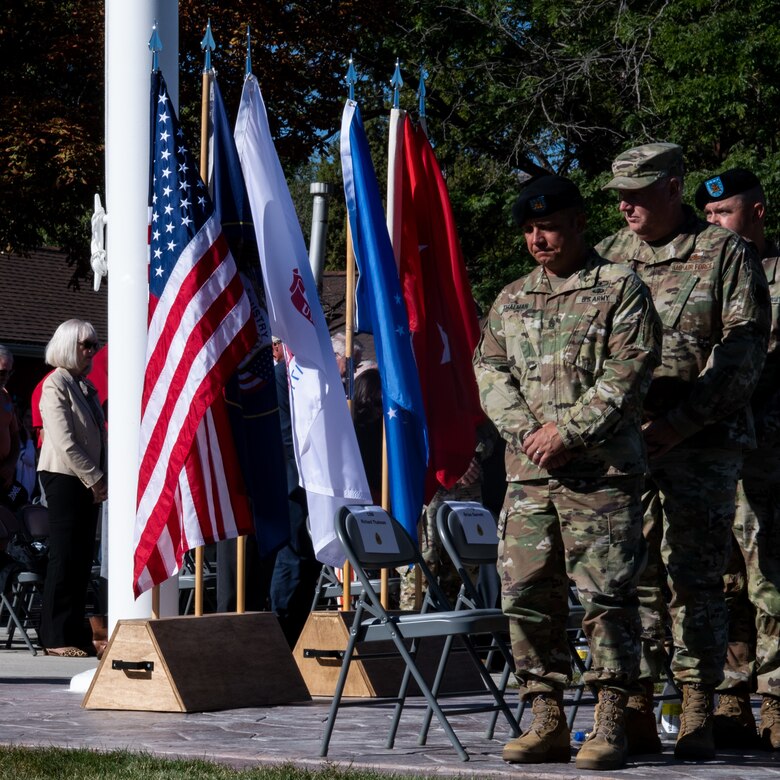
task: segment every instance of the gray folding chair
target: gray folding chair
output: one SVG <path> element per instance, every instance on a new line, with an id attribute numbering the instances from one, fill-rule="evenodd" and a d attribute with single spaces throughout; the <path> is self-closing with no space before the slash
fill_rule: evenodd
<path id="1" fill-rule="evenodd" d="M 454 564 L 462 581 L 461 591 L 458 597 L 458 604 L 469 608 L 486 606 L 483 593 L 469 575 L 467 565 L 492 566 L 497 579 L 498 573 L 496 568 L 498 542 L 496 524 L 492 514 L 479 503 L 448 501 L 442 504 L 437 514 L 437 528 L 444 547 Z M 579 602 L 575 589 L 572 585 L 569 590 L 569 612 L 567 624 L 567 638 L 574 667 L 580 677 L 572 686 L 573 693 L 565 699 L 568 710 L 567 720 L 571 729 L 580 704 L 595 701 L 595 696 L 584 698 L 585 686 L 581 677 L 589 667 L 591 661 L 589 648 L 582 627 L 583 609 Z M 504 691 L 514 664 L 512 658 L 504 667 L 498 687 Z M 519 722 L 525 709 L 525 702 L 521 700 L 516 715 Z M 500 649 L 504 655 L 503 648 L 496 648 L 494 643 L 492 650 Z"/>
<path id="2" fill-rule="evenodd" d="M 446 597 L 420 556 L 416 543 L 397 522 L 379 507 L 355 507 L 342 507 L 335 517 L 335 526 L 337 535 L 362 587 L 324 733 L 320 755 L 326 757 L 339 708 L 349 702 L 342 702 L 342 696 L 357 644 L 379 641 L 391 642 L 404 662 L 405 669 L 398 696 L 377 703 L 396 702 L 386 746 L 392 749 L 410 682 L 413 678 L 461 759 L 468 760 L 468 755 L 453 729 L 437 697 L 419 669 L 416 658 L 421 641 L 428 638 L 459 637 L 494 702 L 469 708 L 458 706 L 457 713 L 500 710 L 506 718 L 513 736 L 519 734 L 517 722 L 487 670 L 481 662 L 471 641 L 470 636 L 483 634 L 495 636 L 506 630 L 507 621 L 499 609 L 451 609 Z M 410 565 L 418 566 L 429 584 L 421 613 L 390 614 L 386 611 L 365 569 L 395 568 Z M 361 648 L 360 661 L 367 658 L 365 651 Z"/>
<path id="3" fill-rule="evenodd" d="M 33 655 L 37 655 L 37 649 L 31 640 L 30 630 L 38 631 L 40 606 L 45 575 L 42 569 L 20 568 L 17 562 L 17 568 L 10 576 L 10 587 L 5 588 L 0 600 L 0 615 L 7 611 L 9 616 L 6 626 L 7 633 L 5 647 L 11 648 L 17 630 L 23 643 Z M 26 505 L 20 512 L 20 517 L 6 509 L 0 516 L 1 535 L 5 537 L 5 545 L 14 537 L 25 540 L 34 545 L 42 544 L 48 535 L 49 528 L 47 510 L 40 506 L 41 513 L 37 513 L 35 505 Z"/>
<path id="4" fill-rule="evenodd" d="M 489 593 L 499 593 L 497 565 L 498 539 L 495 519 L 488 509 L 476 502 L 444 501 L 437 512 L 436 521 L 439 537 L 461 580 L 461 585 L 456 601 L 455 610 L 496 608 L 494 604 L 488 603 Z M 508 626 L 507 622 L 502 633 L 493 635 L 484 660 L 487 669 L 491 669 L 496 655 L 503 659 L 502 673 L 497 688 L 503 695 L 514 666 L 512 653 L 506 641 Z M 453 637 L 447 637 L 438 671 L 442 672 L 452 649 Z M 423 745 L 432 717 L 432 712 L 428 707 L 421 732 L 421 742 Z M 481 583 L 473 581 L 468 566 L 479 566 Z M 492 738 L 498 714 L 495 710 L 486 734 L 487 738 Z M 438 674 L 432 688 L 434 694 L 438 693 L 441 678 Z M 479 586 L 489 580 L 490 584 L 486 592 Z"/>
<path id="5" fill-rule="evenodd" d="M 339 600 L 343 597 L 344 587 L 342 581 L 338 578 L 335 567 L 323 564 L 315 589 L 311 611 L 324 611 L 342 609 Z M 397 597 L 400 592 L 400 577 L 393 575 L 388 577 L 388 591 L 391 596 Z M 350 597 L 353 602 L 357 599 L 362 591 L 362 586 L 359 581 L 353 579 L 350 583 Z M 381 580 L 375 577 L 371 579 L 373 588 L 378 590 L 381 586 Z"/>

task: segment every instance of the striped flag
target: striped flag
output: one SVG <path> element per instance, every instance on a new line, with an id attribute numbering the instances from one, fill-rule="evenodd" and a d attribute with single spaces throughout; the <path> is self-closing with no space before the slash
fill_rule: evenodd
<path id="1" fill-rule="evenodd" d="M 185 551 L 204 542 L 246 533 L 252 528 L 243 488 L 234 498 L 230 479 L 239 472 L 220 393 L 225 383 L 258 338 L 247 296 L 210 200 L 180 128 L 161 72 L 152 73 L 151 113 L 149 320 L 141 417 L 140 458 L 136 524 L 133 586 L 136 596 L 177 572 Z"/>
<path id="2" fill-rule="evenodd" d="M 272 139 L 258 81 L 249 74 L 245 81 L 236 125 L 235 138 L 252 212 L 272 332 L 283 341 L 290 355 L 288 370 L 294 448 L 301 484 L 306 489 L 313 544 L 318 561 L 340 567 L 344 560 L 344 553 L 335 535 L 334 520 L 336 509 L 346 504 L 371 504 L 372 500 L 321 304 L 318 297 L 300 225 Z"/>

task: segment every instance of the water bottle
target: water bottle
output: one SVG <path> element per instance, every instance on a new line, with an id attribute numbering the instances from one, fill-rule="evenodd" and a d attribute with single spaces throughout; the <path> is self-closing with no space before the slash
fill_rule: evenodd
<path id="1" fill-rule="evenodd" d="M 662 734 L 669 738 L 675 738 L 679 732 L 680 726 L 681 702 L 677 697 L 669 699 L 664 699 L 661 703 L 661 726 Z M 663 689 L 663 696 L 672 695 L 676 693 L 674 687 L 668 682 Z"/>
<path id="2" fill-rule="evenodd" d="M 572 737 L 575 744 L 581 746 L 587 739 L 590 733 L 583 730 L 577 730 L 573 732 Z"/>

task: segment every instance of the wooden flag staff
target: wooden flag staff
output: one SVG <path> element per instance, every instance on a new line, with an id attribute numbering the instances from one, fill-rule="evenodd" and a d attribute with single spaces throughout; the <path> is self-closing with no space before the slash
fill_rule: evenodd
<path id="1" fill-rule="evenodd" d="M 346 279 L 345 334 L 345 354 L 348 391 L 348 406 L 352 409 L 353 378 L 353 362 L 352 358 L 353 350 L 355 310 L 355 269 L 356 264 L 349 219 L 347 215 L 346 232 Z M 351 568 L 349 562 L 345 561 L 342 571 L 343 579 L 343 591 L 341 609 L 347 612 L 351 607 Z"/>
<path id="2" fill-rule="evenodd" d="M 207 24 L 206 32 L 201 42 L 201 47 L 204 51 L 204 68 L 202 74 L 201 127 L 200 142 L 200 177 L 205 184 L 208 180 L 208 144 L 210 124 L 209 98 L 212 72 L 211 53 L 215 47 L 215 42 L 212 34 L 209 20 Z M 194 597 L 194 616 L 203 616 L 203 546 L 195 548 Z"/>

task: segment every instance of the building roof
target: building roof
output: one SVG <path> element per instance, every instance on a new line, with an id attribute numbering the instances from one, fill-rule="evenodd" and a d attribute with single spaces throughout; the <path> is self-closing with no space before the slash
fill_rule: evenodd
<path id="1" fill-rule="evenodd" d="M 73 269 L 67 265 L 65 254 L 55 249 L 41 249 L 26 255 L 0 253 L 0 343 L 9 347 L 15 355 L 42 356 L 45 346 L 60 323 L 71 318 L 85 319 L 93 324 L 101 341 L 105 343 L 108 335 L 107 320 L 107 289 L 104 282 L 99 292 L 94 292 L 91 281 L 81 281 L 77 288 L 72 283 Z"/>
<path id="2" fill-rule="evenodd" d="M 91 280 L 81 281 L 76 288 L 72 283 L 73 269 L 67 265 L 64 253 L 54 249 L 40 249 L 25 255 L 0 253 L 0 343 L 8 346 L 16 356 L 42 357 L 45 347 L 59 323 L 74 317 L 86 320 L 94 324 L 102 344 L 108 340 L 108 293 L 105 279 L 98 293 L 93 290 Z M 346 310 L 346 273 L 337 271 L 328 271 L 323 274 L 321 303 L 331 332 L 344 331 Z M 365 348 L 365 356 L 374 359 L 372 338 L 364 334 L 359 337 Z"/>

